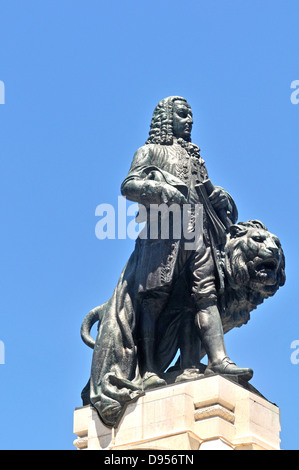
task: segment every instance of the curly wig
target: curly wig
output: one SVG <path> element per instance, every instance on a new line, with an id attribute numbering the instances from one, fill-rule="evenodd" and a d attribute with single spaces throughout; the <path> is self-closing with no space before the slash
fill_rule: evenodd
<path id="1" fill-rule="evenodd" d="M 148 141 L 147 139 L 146 144 L 155 143 L 153 144 L 171 145 L 173 142 L 173 105 L 175 101 L 183 101 L 186 106 L 191 110 L 190 106 L 187 102 L 185 98 L 178 96 L 171 96 L 161 100 L 157 105 L 153 113 L 150 128 Z"/>

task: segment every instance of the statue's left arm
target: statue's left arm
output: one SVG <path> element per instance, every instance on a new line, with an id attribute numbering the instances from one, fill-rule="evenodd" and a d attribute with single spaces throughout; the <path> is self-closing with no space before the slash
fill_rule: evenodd
<path id="1" fill-rule="evenodd" d="M 209 196 L 210 201 L 216 211 L 217 212 L 221 211 L 225 211 L 227 216 L 233 224 L 237 222 L 238 217 L 238 213 L 236 205 L 231 195 L 225 190 L 219 186 L 215 186 L 213 191 Z"/>

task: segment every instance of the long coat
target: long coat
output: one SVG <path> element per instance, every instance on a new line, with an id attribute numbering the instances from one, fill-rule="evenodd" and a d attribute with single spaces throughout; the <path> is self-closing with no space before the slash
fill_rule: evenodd
<path id="1" fill-rule="evenodd" d="M 173 186 L 183 194 L 190 205 L 202 204 L 203 202 L 195 187 L 209 178 L 204 160 L 200 157 L 189 155 L 187 151 L 176 142 L 172 145 L 166 145 L 148 144 L 138 149 L 134 156 L 130 170 L 121 187 L 122 194 L 129 199 L 140 202 L 147 206 L 152 203 L 163 202 L 156 199 L 152 200 L 152 194 L 147 194 L 147 183 L 154 182 L 158 185 Z M 175 237 L 170 233 L 168 240 L 158 237 L 153 240 L 150 236 L 150 219 L 148 210 L 147 224 L 143 232 L 147 234 L 147 238 L 138 238 L 136 242 L 136 249 L 139 255 L 136 277 L 138 281 L 138 293 L 146 292 L 172 284 L 175 268 L 180 247 L 183 242 L 182 237 Z M 207 212 L 207 208 L 203 206 L 202 241 L 206 246 L 211 246 L 215 257 L 215 268 L 218 279 L 222 276 L 217 262 L 215 237 Z M 231 210 L 231 217 L 234 222 L 237 218 L 236 207 L 233 200 L 229 194 L 225 191 Z"/>

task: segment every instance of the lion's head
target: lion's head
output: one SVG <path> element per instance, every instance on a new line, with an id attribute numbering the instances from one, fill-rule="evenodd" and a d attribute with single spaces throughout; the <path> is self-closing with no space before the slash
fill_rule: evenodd
<path id="1" fill-rule="evenodd" d="M 242 222 L 231 226 L 225 247 L 225 267 L 228 274 L 229 280 L 236 287 L 247 286 L 254 290 L 263 291 L 265 297 L 273 295 L 280 286 L 284 285 L 285 281 L 285 261 L 284 254 L 279 239 L 274 234 L 270 233 L 264 225 L 259 221 L 253 220 L 244 223 Z"/>
<path id="2" fill-rule="evenodd" d="M 257 220 L 251 220 L 247 222 L 241 222 L 231 226 L 227 239 L 224 252 L 224 267 L 226 282 L 226 311 L 223 316 L 229 318 L 234 317 L 241 325 L 247 322 L 249 318 L 249 312 L 254 309 L 267 298 L 274 295 L 281 285 L 282 287 L 285 282 L 285 257 L 279 239 L 273 234 L 268 231 L 264 224 Z"/>

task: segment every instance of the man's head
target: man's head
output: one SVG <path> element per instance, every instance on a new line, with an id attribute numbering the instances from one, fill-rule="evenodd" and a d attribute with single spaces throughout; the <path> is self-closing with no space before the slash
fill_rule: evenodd
<path id="1" fill-rule="evenodd" d="M 191 137 L 191 133 L 193 122 L 193 117 L 191 109 L 189 105 L 183 100 L 175 100 L 173 103 L 173 135 L 177 138 L 182 138 L 187 141 L 190 141 Z"/>
<path id="2" fill-rule="evenodd" d="M 153 143 L 169 145 L 173 143 L 173 137 L 184 139 L 187 143 L 191 141 L 191 131 L 193 122 L 193 118 L 190 106 L 184 98 L 177 96 L 171 96 L 164 99 L 159 102 L 154 111 L 150 128 L 149 137 L 146 143 Z"/>

